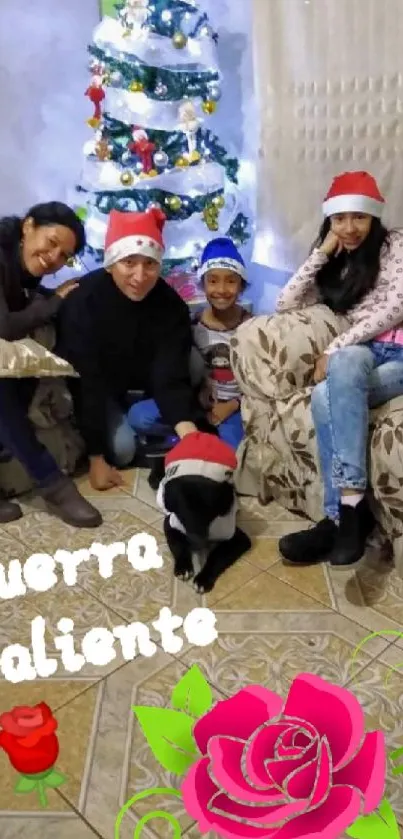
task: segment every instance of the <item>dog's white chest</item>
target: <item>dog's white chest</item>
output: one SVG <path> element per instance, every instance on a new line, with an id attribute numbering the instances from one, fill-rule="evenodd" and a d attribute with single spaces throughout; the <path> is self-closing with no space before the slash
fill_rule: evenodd
<path id="1" fill-rule="evenodd" d="M 234 535 L 236 528 L 236 523 L 237 505 L 235 500 L 232 508 L 226 516 L 217 517 L 210 525 L 208 538 L 210 542 L 217 542 L 230 540 Z M 163 499 L 163 482 L 161 482 L 158 489 L 156 501 L 158 505 L 165 515 L 170 515 L 169 523 L 172 528 L 186 534 L 184 527 L 176 515 L 166 510 Z"/>

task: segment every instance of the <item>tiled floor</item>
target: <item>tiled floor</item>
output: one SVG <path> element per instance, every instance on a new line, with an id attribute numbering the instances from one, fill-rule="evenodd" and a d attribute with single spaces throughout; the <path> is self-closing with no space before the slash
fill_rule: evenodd
<path id="1" fill-rule="evenodd" d="M 67 783 L 49 796 L 49 810 L 41 811 L 34 795 L 14 796 L 15 775 L 4 753 L 0 751 L 0 839 L 95 839 L 115 839 L 114 824 L 121 805 L 135 793 L 154 786 L 174 786 L 178 782 L 158 767 L 131 710 L 133 705 L 165 706 L 177 681 L 195 661 L 209 680 L 215 698 L 222 698 L 253 682 L 265 685 L 285 696 L 292 679 L 300 672 L 314 672 L 341 685 L 350 685 L 366 709 L 368 727 L 383 727 L 390 750 L 403 746 L 403 668 L 403 641 L 385 630 L 399 630 L 403 619 L 403 582 L 389 569 L 378 567 L 373 557 L 364 571 L 331 573 L 326 567 L 291 569 L 282 565 L 277 550 L 277 539 L 284 533 L 301 527 L 301 520 L 273 504 L 263 509 L 252 499 L 243 499 L 240 520 L 253 539 L 252 551 L 221 578 L 213 593 L 205 598 L 196 595 L 190 585 L 175 581 L 163 537 L 162 518 L 142 472 L 126 472 L 124 489 L 97 495 L 95 502 L 104 514 L 104 526 L 94 534 L 76 531 L 56 521 L 27 499 L 22 520 L 0 528 L 0 547 L 4 559 L 25 559 L 35 551 L 53 553 L 59 548 L 72 550 L 90 546 L 93 540 L 104 544 L 128 540 L 134 533 L 146 531 L 156 537 L 165 559 L 163 568 L 146 573 L 134 572 L 124 556 L 116 560 L 113 576 L 102 580 L 94 561 L 78 569 L 79 584 L 72 589 L 60 582 L 50 591 L 0 603 L 0 649 L 12 643 L 30 644 L 30 622 L 37 614 L 46 617 L 48 653 L 54 656 L 53 637 L 58 634 L 57 623 L 62 616 L 73 618 L 76 642 L 92 627 L 112 627 L 138 620 L 150 625 L 163 605 L 183 617 L 198 604 L 212 608 L 217 616 L 218 640 L 208 647 L 190 647 L 187 642 L 175 657 L 158 648 L 154 657 L 137 657 L 127 664 L 119 653 L 104 668 L 89 664 L 75 677 L 60 666 L 54 678 L 18 684 L 0 680 L 0 713 L 17 705 L 46 701 L 59 720 L 60 754 L 57 767 L 67 776 Z M 151 803 L 141 802 L 122 821 L 119 839 L 132 839 L 137 821 L 150 809 L 165 809 L 178 817 L 185 837 L 195 839 L 200 834 L 175 798 L 166 801 L 157 797 Z M 390 777 L 388 794 L 403 828 L 403 777 Z M 174 836 L 166 821 L 152 820 L 140 837 Z M 352 668 L 351 656 L 357 644 L 372 632 L 385 631 L 367 642 Z M 87 481 L 80 479 L 81 490 L 92 496 Z"/>

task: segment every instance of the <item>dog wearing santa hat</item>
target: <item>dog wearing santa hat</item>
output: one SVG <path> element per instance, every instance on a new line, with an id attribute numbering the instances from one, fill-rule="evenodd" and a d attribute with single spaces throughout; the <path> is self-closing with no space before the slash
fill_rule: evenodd
<path id="1" fill-rule="evenodd" d="M 205 593 L 212 590 L 219 576 L 251 548 L 250 538 L 236 524 L 237 505 L 233 477 L 237 462 L 234 450 L 216 436 L 200 432 L 194 432 L 183 438 L 165 457 L 165 475 L 158 488 L 157 503 L 165 514 L 164 529 L 167 542 L 174 559 L 174 572 L 176 577 L 185 580 L 193 579 L 193 583 L 198 593 Z M 193 562 L 194 553 L 205 560 L 201 569 L 196 574 Z"/>

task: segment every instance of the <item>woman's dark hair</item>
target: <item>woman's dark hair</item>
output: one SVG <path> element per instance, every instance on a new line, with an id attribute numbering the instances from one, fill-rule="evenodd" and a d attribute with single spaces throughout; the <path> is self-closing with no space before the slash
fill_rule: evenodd
<path id="1" fill-rule="evenodd" d="M 85 232 L 83 224 L 73 210 L 68 206 L 61 202 L 54 201 L 34 205 L 25 215 L 23 220 L 16 216 L 5 217 L 0 220 L 0 248 L 7 250 L 13 250 L 21 239 L 23 221 L 31 217 L 36 227 L 59 225 L 69 228 L 73 233 L 75 237 L 76 243 L 74 254 L 80 253 L 85 248 Z"/>
<path id="2" fill-rule="evenodd" d="M 389 232 L 377 218 L 373 218 L 369 233 L 361 245 L 356 249 L 350 252 L 344 250 L 337 256 L 333 256 L 318 272 L 316 276 L 316 284 L 323 302 L 334 312 L 344 314 L 356 304 L 374 288 L 380 269 L 381 250 L 384 245 L 388 248 L 389 242 Z M 330 229 L 331 223 L 330 218 L 326 218 L 322 225 L 317 239 L 312 248 L 320 247 Z"/>

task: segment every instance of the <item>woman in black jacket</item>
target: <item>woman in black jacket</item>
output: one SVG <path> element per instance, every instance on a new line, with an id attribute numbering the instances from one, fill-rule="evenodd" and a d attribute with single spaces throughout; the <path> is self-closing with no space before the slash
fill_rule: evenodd
<path id="1" fill-rule="evenodd" d="M 77 283 L 71 280 L 64 283 L 52 294 L 37 289 L 44 275 L 56 273 L 70 257 L 80 252 L 86 243 L 83 224 L 67 205 L 56 202 L 35 205 L 23 219 L 12 217 L 0 218 L 0 338 L 11 341 L 26 337 L 36 328 L 49 322 L 56 313 L 64 297 L 76 288 Z M 36 383 L 29 379 L 0 379 L 0 444 L 21 463 L 38 487 L 50 510 L 61 519 L 76 527 L 98 527 L 102 520 L 100 514 L 79 493 L 73 481 L 63 475 L 49 452 L 37 439 L 28 415 L 28 409 Z M 0 499 L 0 523 L 16 520 L 23 515 L 18 504 Z"/>

